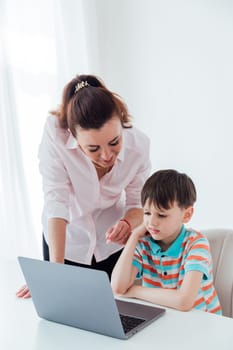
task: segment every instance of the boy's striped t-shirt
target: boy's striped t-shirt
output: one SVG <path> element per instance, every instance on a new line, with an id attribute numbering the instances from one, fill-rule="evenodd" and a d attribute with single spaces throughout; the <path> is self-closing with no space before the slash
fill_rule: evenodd
<path id="1" fill-rule="evenodd" d="M 176 239 L 166 251 L 162 251 L 160 246 L 156 242 L 149 234 L 140 239 L 136 247 L 133 260 L 133 264 L 139 270 L 137 277 L 142 279 L 142 285 L 146 287 L 153 287 L 173 289 L 179 289 L 182 283 L 185 274 L 189 271 L 199 271 L 203 273 L 201 284 L 197 297 L 193 306 L 194 308 L 217 314 L 222 314 L 221 308 L 217 294 L 213 284 L 213 275 L 212 260 L 209 247 L 209 243 L 206 237 L 202 234 L 193 230 L 188 230 L 183 225 L 181 231 Z"/>

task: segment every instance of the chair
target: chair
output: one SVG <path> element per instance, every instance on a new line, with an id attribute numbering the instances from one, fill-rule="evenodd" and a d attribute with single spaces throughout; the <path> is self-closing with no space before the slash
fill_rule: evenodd
<path id="1" fill-rule="evenodd" d="M 233 317 L 233 229 L 209 229 L 200 231 L 205 234 L 209 242 L 213 261 L 213 265 L 214 283 L 220 302 L 222 307 L 224 316 Z"/>

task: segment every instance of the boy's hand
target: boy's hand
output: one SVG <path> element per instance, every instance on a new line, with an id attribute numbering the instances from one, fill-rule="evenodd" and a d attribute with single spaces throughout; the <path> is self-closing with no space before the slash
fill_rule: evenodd
<path id="1" fill-rule="evenodd" d="M 132 233 L 138 240 L 146 235 L 147 231 L 144 225 L 145 224 L 141 224 L 141 225 L 135 228 L 132 232 Z"/>

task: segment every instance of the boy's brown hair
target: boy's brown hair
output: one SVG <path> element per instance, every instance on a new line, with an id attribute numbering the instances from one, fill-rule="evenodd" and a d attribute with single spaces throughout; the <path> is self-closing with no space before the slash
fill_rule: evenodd
<path id="1" fill-rule="evenodd" d="M 180 208 L 187 208 L 195 203 L 196 199 L 196 191 L 195 186 L 193 182 L 190 177 L 185 174 L 172 169 L 165 170 L 161 170 L 156 172 L 148 178 L 143 187 L 141 194 L 141 202 L 143 207 L 148 200 L 150 205 L 152 204 L 156 207 L 160 209 L 168 209 L 172 206 L 175 201 Z"/>

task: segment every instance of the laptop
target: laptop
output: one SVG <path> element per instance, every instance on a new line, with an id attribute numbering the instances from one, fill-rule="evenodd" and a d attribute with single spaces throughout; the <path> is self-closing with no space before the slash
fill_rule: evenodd
<path id="1" fill-rule="evenodd" d="M 34 305 L 39 317 L 51 321 L 121 339 L 127 339 L 131 336 L 157 319 L 165 313 L 165 309 L 153 306 L 144 305 L 115 299 L 112 290 L 108 276 L 106 272 L 87 268 L 56 263 L 24 257 L 17 257 L 26 282 L 29 288 Z"/>

